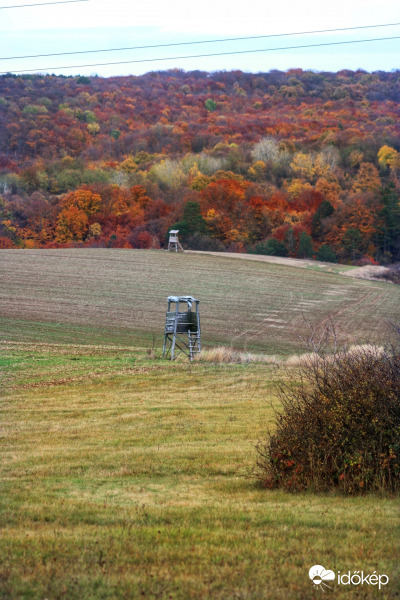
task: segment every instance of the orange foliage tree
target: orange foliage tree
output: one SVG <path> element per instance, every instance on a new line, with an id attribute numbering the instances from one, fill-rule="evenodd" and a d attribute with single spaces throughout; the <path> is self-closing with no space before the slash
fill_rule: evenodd
<path id="1" fill-rule="evenodd" d="M 100 210 L 101 198 L 99 194 L 94 193 L 87 189 L 79 189 L 68 194 L 61 200 L 62 209 L 57 220 L 55 241 L 60 243 L 77 242 L 83 241 L 88 231 L 89 225 L 89 218 Z"/>
<path id="2" fill-rule="evenodd" d="M 379 174 L 377 168 L 371 163 L 361 163 L 358 174 L 352 188 L 352 193 L 363 192 L 377 192 L 381 186 L 381 182 Z"/>
<path id="3" fill-rule="evenodd" d="M 222 179 L 211 183 L 201 192 L 201 199 L 200 203 L 203 215 L 211 230 L 215 236 L 227 242 L 236 241 L 243 230 L 243 216 L 247 209 L 248 202 L 245 198 L 245 192 L 250 183 L 243 181 L 238 181 L 234 179 Z"/>
<path id="4" fill-rule="evenodd" d="M 74 241 L 83 241 L 88 229 L 89 222 L 88 217 L 84 211 L 76 206 L 70 205 L 62 210 L 57 220 L 56 235 L 56 241 L 60 243 L 66 243 Z"/>

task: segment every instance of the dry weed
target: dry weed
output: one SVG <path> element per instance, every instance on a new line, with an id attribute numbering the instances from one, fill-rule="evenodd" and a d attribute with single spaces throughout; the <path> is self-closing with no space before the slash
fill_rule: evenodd
<path id="1" fill-rule="evenodd" d="M 203 350 L 198 359 L 205 362 L 212 362 L 220 364 L 223 363 L 240 364 L 253 363 L 276 364 L 280 362 L 279 358 L 274 355 L 270 355 L 247 352 L 242 352 L 232 348 L 223 346 L 220 346 L 204 350 Z"/>

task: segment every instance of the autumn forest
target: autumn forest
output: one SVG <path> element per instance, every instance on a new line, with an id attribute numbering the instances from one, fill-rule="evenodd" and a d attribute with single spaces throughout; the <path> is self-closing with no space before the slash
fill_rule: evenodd
<path id="1" fill-rule="evenodd" d="M 185 248 L 312 258 L 349 264 L 392 263 L 400 260 L 400 72 L 341 71 L 337 73 L 294 70 L 253 74 L 237 71 L 213 73 L 175 70 L 149 73 L 142 76 L 102 78 L 4 74 L 0 79 L 0 248 L 102 247 L 107 248 L 165 248 L 168 230 L 175 225 Z"/>

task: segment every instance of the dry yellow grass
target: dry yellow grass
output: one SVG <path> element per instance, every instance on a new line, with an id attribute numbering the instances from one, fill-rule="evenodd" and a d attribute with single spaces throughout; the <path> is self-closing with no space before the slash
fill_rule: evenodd
<path id="1" fill-rule="evenodd" d="M 203 362 L 208 362 L 220 364 L 223 363 L 236 363 L 241 364 L 252 363 L 275 364 L 279 364 L 280 360 L 277 356 L 251 352 L 242 352 L 233 348 L 222 346 L 215 347 L 203 350 L 197 359 Z"/>
<path id="2" fill-rule="evenodd" d="M 250 473 L 255 461 L 254 445 L 273 421 L 273 407 L 280 407 L 272 392 L 277 373 L 273 366 L 262 364 L 171 363 L 149 358 L 146 352 L 73 346 L 10 344 L 2 359 L 11 372 L 2 406 L 2 447 L 0 513 L 0 597 L 11 600 L 52 598 L 73 600 L 150 598 L 173 599 L 307 599 L 315 596 L 307 571 L 315 563 L 343 572 L 347 569 L 386 572 L 391 582 L 378 596 L 387 600 L 400 593 L 398 555 L 400 548 L 398 500 L 371 496 L 346 499 L 337 495 L 289 494 L 258 489 Z M 352 598 L 375 598 L 374 588 L 351 589 Z M 348 597 L 348 590 L 335 587 L 335 598 Z"/>

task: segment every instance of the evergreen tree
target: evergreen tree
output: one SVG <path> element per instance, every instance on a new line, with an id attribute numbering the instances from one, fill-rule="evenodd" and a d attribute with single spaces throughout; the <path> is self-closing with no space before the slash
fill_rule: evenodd
<path id="1" fill-rule="evenodd" d="M 298 252 L 298 256 L 304 258 L 308 258 L 312 257 L 314 252 L 313 248 L 312 239 L 310 235 L 303 231 L 299 237 Z"/>
<path id="2" fill-rule="evenodd" d="M 387 257 L 392 260 L 400 260 L 400 199 L 393 183 L 391 183 L 382 190 L 382 203 L 383 207 L 379 215 L 381 223 L 377 233 L 377 244 L 382 255 Z"/>
<path id="3" fill-rule="evenodd" d="M 205 104 L 205 107 L 208 112 L 212 112 L 216 110 L 217 106 L 216 102 L 212 99 L 207 99 L 204 104 Z"/>
<path id="4" fill-rule="evenodd" d="M 361 246 L 362 248 L 362 234 L 358 229 L 350 228 L 345 233 L 342 239 L 342 244 L 344 251 L 344 257 L 351 260 L 355 260 L 361 257 L 362 253 Z"/>
<path id="5" fill-rule="evenodd" d="M 287 256 L 288 251 L 284 243 L 274 238 L 270 238 L 267 241 L 256 244 L 251 252 L 255 254 L 260 254 L 276 256 Z"/>
<path id="6" fill-rule="evenodd" d="M 182 219 L 171 228 L 179 230 L 179 236 L 183 241 L 187 241 L 188 237 L 196 233 L 207 234 L 208 230 L 207 224 L 201 213 L 200 204 L 196 201 L 189 201 L 185 204 Z"/>
<path id="7" fill-rule="evenodd" d="M 324 244 L 319 249 L 316 254 L 316 259 L 325 262 L 330 262 L 335 263 L 337 262 L 337 258 L 335 253 L 332 248 L 328 245 Z"/>
<path id="8" fill-rule="evenodd" d="M 323 233 L 323 229 L 322 220 L 332 215 L 334 211 L 332 204 L 328 200 L 323 200 L 314 215 L 312 219 L 311 230 L 312 228 L 312 235 L 314 239 L 318 239 L 322 237 Z"/>

